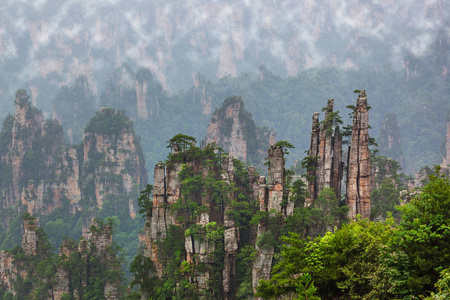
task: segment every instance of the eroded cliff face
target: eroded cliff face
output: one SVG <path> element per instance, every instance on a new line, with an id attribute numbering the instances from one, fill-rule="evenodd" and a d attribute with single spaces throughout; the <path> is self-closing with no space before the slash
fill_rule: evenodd
<path id="1" fill-rule="evenodd" d="M 19 89 L 15 102 L 16 110 L 14 116 L 9 117 L 2 131 L 2 143 L 0 169 L 3 175 L 0 199 L 0 209 L 23 206 L 26 211 L 34 216 L 47 215 L 64 206 L 72 215 L 84 209 L 101 209 L 106 200 L 111 201 L 120 197 L 121 204 L 128 208 L 128 214 L 134 219 L 136 215 L 137 195 L 147 181 L 145 165 L 139 143 L 130 125 L 126 130 L 120 127 L 120 121 L 114 124 L 114 120 L 128 120 L 125 116 L 113 113 L 109 120 L 107 114 L 112 111 L 100 110 L 96 120 L 100 122 L 92 126 L 90 131 L 86 131 L 83 146 L 65 147 L 62 127 L 58 124 L 58 120 L 44 120 L 42 113 L 31 104 L 25 91 Z M 109 130 L 114 127 L 116 131 L 106 132 L 96 131 L 101 124 Z M 102 123 L 101 117 L 108 119 L 107 123 Z"/>
<path id="2" fill-rule="evenodd" d="M 123 197 L 122 204 L 128 207 L 129 215 L 135 219 L 137 209 L 136 196 L 147 181 L 147 177 L 140 147 L 137 143 L 135 133 L 127 129 L 121 130 L 117 132 L 109 132 L 107 127 L 105 131 L 95 129 L 98 124 L 92 127 L 93 131 L 85 130 L 83 146 L 83 166 L 84 186 L 93 187 L 93 191 L 85 197 L 90 197 L 90 206 L 96 207 L 101 209 L 106 200 L 119 196 Z M 96 115 L 100 118 L 107 117 L 108 114 L 115 114 L 112 109 L 101 108 Z M 103 126 L 114 126 L 107 122 Z M 117 114 L 117 118 L 121 117 Z"/>
<path id="3" fill-rule="evenodd" d="M 224 100 L 222 107 L 214 112 L 207 130 L 207 143 L 215 143 L 226 151 L 231 156 L 241 160 L 250 162 L 258 166 L 262 166 L 263 162 L 263 152 L 269 145 L 276 143 L 276 135 L 274 131 L 269 131 L 265 129 L 257 127 L 252 119 L 252 115 L 245 110 L 241 97 L 234 96 Z"/>
<path id="4" fill-rule="evenodd" d="M 341 183 L 343 175 L 342 148 L 342 136 L 339 130 L 339 126 L 334 126 L 335 116 L 333 111 L 334 103 L 334 99 L 329 99 L 325 111 L 325 116 L 324 121 L 319 122 L 319 112 L 314 113 L 312 122 L 311 141 L 310 148 L 308 153 L 309 159 L 308 166 L 308 196 L 305 202 L 305 206 L 310 206 L 319 195 L 323 188 L 333 188 L 338 200 L 341 196 Z"/>
<path id="5" fill-rule="evenodd" d="M 259 191 L 258 195 L 259 207 L 260 212 L 264 212 L 268 215 L 259 222 L 257 230 L 257 241 L 255 245 L 256 255 L 253 265 L 252 272 L 252 284 L 253 292 L 256 293 L 256 289 L 258 285 L 258 281 L 262 279 L 266 280 L 270 279 L 273 261 L 274 249 L 274 245 L 263 241 L 269 236 L 276 239 L 278 238 L 277 234 L 274 230 L 273 226 L 269 226 L 270 222 L 269 219 L 274 218 L 278 221 L 276 226 L 282 226 L 284 219 L 293 214 L 294 203 L 289 199 L 285 184 L 285 161 L 283 148 L 279 145 L 275 144 L 268 149 L 268 161 L 269 165 L 267 182 L 264 176 L 259 177 Z"/>
<path id="6" fill-rule="evenodd" d="M 36 109 L 29 101 L 25 91 L 19 89 L 15 102 L 16 109 L 13 118 L 12 128 L 3 127 L 2 140 L 7 146 L 2 149 L 2 159 L 0 168 L 8 178 L 3 181 L 0 208 L 13 207 L 17 205 L 24 205 L 29 213 L 34 215 L 43 214 L 48 214 L 62 205 L 61 199 L 68 199 L 71 204 L 72 213 L 80 209 L 77 204 L 81 198 L 81 192 L 79 186 L 79 169 L 76 149 L 65 149 L 62 128 L 56 120 L 44 120 L 42 112 Z M 3 137 L 11 135 L 10 142 Z"/>
<path id="7" fill-rule="evenodd" d="M 238 251 L 242 248 L 241 234 L 245 235 L 248 242 L 256 238 L 254 230 L 246 229 L 243 234 L 240 228 L 235 205 L 248 205 L 258 197 L 259 187 L 254 167 L 247 170 L 232 157 L 226 156 L 222 153 L 214 153 L 218 148 L 214 145 L 208 145 L 203 148 L 192 146 L 184 151 L 179 151 L 180 147 L 174 144 L 168 162 L 155 165 L 153 192 L 153 204 L 147 211 L 144 255 L 152 261 L 154 267 L 149 276 L 157 276 L 164 280 L 171 276 L 178 276 L 177 281 L 186 280 L 195 287 L 197 298 L 207 295 L 227 299 L 234 299 L 238 286 L 236 268 Z M 181 255 L 176 262 L 182 269 L 182 275 L 171 275 L 167 267 L 169 263 L 174 265 L 172 249 L 167 253 L 167 244 L 175 239 L 183 239 L 182 248 L 178 249 Z M 281 183 L 274 179 L 278 187 Z"/>
<path id="8" fill-rule="evenodd" d="M 153 76 L 151 71 L 147 68 L 141 68 L 135 72 L 129 65 L 123 64 L 108 76 L 106 87 L 100 98 L 102 105 L 118 109 L 127 111 L 133 119 L 146 119 L 159 116 L 160 112 L 160 102 L 164 100 L 163 88 L 158 80 Z"/>
<path id="9" fill-rule="evenodd" d="M 81 240 L 78 244 L 70 240 L 65 240 L 60 249 L 58 256 L 59 263 L 55 266 L 55 274 L 46 274 L 49 278 L 42 279 L 45 284 L 44 288 L 38 283 L 35 266 L 29 261 L 42 262 L 51 254 L 46 247 L 47 242 L 41 231 L 37 226 L 37 220 L 29 216 L 24 222 L 24 231 L 21 249 L 2 251 L 0 255 L 0 286 L 14 295 L 25 292 L 17 290 L 20 285 L 18 279 L 25 280 L 35 278 L 30 287 L 29 294 L 38 295 L 38 299 L 51 299 L 58 300 L 70 296 L 76 299 L 82 299 L 83 294 L 99 271 L 97 268 L 101 268 L 106 272 L 119 272 L 116 256 L 112 243 L 112 229 L 109 225 L 96 224 L 90 228 L 90 240 Z M 100 283 L 104 298 L 114 300 L 119 299 L 123 296 L 119 290 L 120 276 L 117 277 L 106 275 L 105 283 Z M 14 251 L 24 252 L 18 258 L 14 255 Z M 76 263 L 76 268 L 69 267 Z M 34 293 L 39 290 L 38 294 Z"/>
<path id="10" fill-rule="evenodd" d="M 369 114 L 367 104 L 367 97 L 365 91 L 361 90 L 358 97 L 353 117 L 353 124 L 351 142 L 348 153 L 347 180 L 347 185 L 346 202 L 349 207 L 348 218 L 355 220 L 357 215 L 360 214 L 362 218 L 370 218 L 371 212 L 370 191 L 371 183 L 370 185 L 371 162 L 369 147 Z"/>

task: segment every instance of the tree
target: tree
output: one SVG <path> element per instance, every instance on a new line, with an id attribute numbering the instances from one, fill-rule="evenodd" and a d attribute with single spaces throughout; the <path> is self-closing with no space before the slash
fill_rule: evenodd
<path id="1" fill-rule="evenodd" d="M 168 141 L 167 142 L 168 145 L 167 148 L 172 148 L 176 145 L 179 147 L 181 151 L 185 151 L 190 147 L 197 142 L 195 138 L 191 136 L 185 135 L 180 133 L 176 135 Z"/>
<path id="2" fill-rule="evenodd" d="M 436 174 L 429 175 L 429 182 L 423 189 L 423 193 L 417 196 L 408 204 L 398 208 L 402 214 L 402 218 L 397 235 L 397 246 L 401 248 L 409 257 L 411 265 L 411 274 L 408 282 L 409 286 L 417 295 L 425 291 L 429 291 L 433 290 L 434 284 L 438 281 L 441 270 L 450 266 L 450 184 L 449 179 L 439 175 L 440 167 L 435 167 Z"/>
<path id="3" fill-rule="evenodd" d="M 343 298 L 361 299 L 375 293 L 377 299 L 389 299 L 389 295 L 381 294 L 379 284 L 384 277 L 384 273 L 379 270 L 380 266 L 379 262 L 387 245 L 392 237 L 393 227 L 393 220 L 375 223 L 366 219 L 354 221 L 345 225 L 334 233 L 328 232 L 323 236 L 312 240 L 302 239 L 300 235 L 292 233 L 282 239 L 284 243 L 279 262 L 274 266 L 271 279 L 267 281 L 260 281 L 257 296 L 268 298 L 278 297 L 297 291 L 298 285 L 302 283 L 302 274 L 310 274 L 321 297 L 326 299 Z"/>
<path id="4" fill-rule="evenodd" d="M 152 207 L 153 205 L 153 201 L 151 197 L 153 188 L 153 185 L 147 184 L 146 188 L 142 191 L 141 190 L 140 196 L 137 201 L 140 208 L 139 213 L 143 215 L 143 217 L 150 216 Z"/>
<path id="5" fill-rule="evenodd" d="M 296 285 L 298 294 L 299 294 L 297 298 L 293 299 L 296 300 L 320 300 L 320 297 L 316 296 L 317 289 L 312 281 L 311 275 L 309 273 L 305 273 L 307 274 L 302 275 L 299 282 Z"/>

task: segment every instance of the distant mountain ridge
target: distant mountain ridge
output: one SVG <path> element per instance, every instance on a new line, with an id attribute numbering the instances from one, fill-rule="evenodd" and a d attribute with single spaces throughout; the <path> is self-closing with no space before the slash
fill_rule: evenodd
<path id="1" fill-rule="evenodd" d="M 235 76 L 244 71 L 253 71 L 262 64 L 281 76 L 293 76 L 305 69 L 322 66 L 333 66 L 346 69 L 363 68 L 374 70 L 389 64 L 407 69 L 412 67 L 402 58 L 408 53 L 420 58 L 440 35 L 448 36 L 447 24 L 449 5 L 445 0 L 396 2 L 387 0 L 377 1 L 265 1 L 207 1 L 201 0 L 140 2 L 118 1 L 91 3 L 66 0 L 57 2 L 43 1 L 30 3 L 12 2 L 5 4 L 0 13 L 2 17 L 0 52 L 0 66 L 4 72 L 0 78 L 1 100 L 10 99 L 16 88 L 26 86 L 31 91 L 33 103 L 50 112 L 50 105 L 47 101 L 53 97 L 56 89 L 82 75 L 86 76 L 95 95 L 99 95 L 106 81 L 106 76 L 125 62 L 148 68 L 165 89 L 174 91 L 191 86 L 194 81 L 193 73 L 201 73 L 209 80 L 228 76 Z M 446 73 L 449 67 L 447 61 L 440 65 L 442 73 Z"/>

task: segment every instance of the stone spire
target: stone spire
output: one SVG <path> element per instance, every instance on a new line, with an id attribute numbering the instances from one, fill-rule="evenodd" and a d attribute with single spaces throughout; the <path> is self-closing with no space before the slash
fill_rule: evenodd
<path id="1" fill-rule="evenodd" d="M 310 206 L 323 188 L 334 188 L 337 199 L 340 199 L 341 191 L 341 183 L 343 170 L 342 155 L 342 137 L 339 132 L 339 127 L 336 127 L 333 136 L 333 115 L 334 99 L 328 99 L 327 105 L 325 109 L 325 118 L 323 122 L 319 122 L 319 113 L 315 112 L 313 116 L 310 148 L 309 155 L 312 159 L 312 167 L 308 172 L 309 181 L 308 188 L 309 196 L 306 200 L 305 205 Z"/>
<path id="2" fill-rule="evenodd" d="M 282 147 L 278 145 L 272 145 L 268 151 L 268 157 L 269 167 L 267 184 L 265 176 L 261 176 L 259 180 L 259 197 L 260 211 L 281 213 L 281 218 L 287 217 L 288 215 L 292 214 L 293 209 L 289 209 L 291 204 L 287 202 L 286 207 L 283 204 L 283 196 L 285 189 L 285 164 L 284 153 Z M 258 281 L 262 279 L 266 280 L 270 279 L 272 267 L 274 251 L 274 246 L 270 244 L 266 244 L 260 245 L 256 244 L 255 248 L 257 252 L 252 271 L 252 283 L 253 291 L 255 292 L 258 285 Z M 265 219 L 262 219 L 258 225 L 257 238 L 261 238 L 264 234 L 275 235 L 267 226 Z"/>
<path id="3" fill-rule="evenodd" d="M 370 218 L 371 211 L 370 194 L 370 163 L 369 140 L 369 123 L 368 125 L 369 115 L 367 105 L 367 97 L 365 91 L 361 90 L 357 100 L 356 107 L 353 117 L 353 128 L 352 132 L 351 143 L 348 154 L 347 185 L 346 202 L 349 207 L 349 218 L 355 219 L 358 214 L 363 218 Z"/>

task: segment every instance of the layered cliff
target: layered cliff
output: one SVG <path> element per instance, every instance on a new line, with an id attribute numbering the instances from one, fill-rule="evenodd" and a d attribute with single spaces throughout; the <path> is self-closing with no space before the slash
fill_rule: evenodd
<path id="1" fill-rule="evenodd" d="M 251 114 L 245 110 L 243 101 L 241 97 L 233 96 L 224 100 L 220 109 L 216 110 L 213 114 L 207 130 L 207 143 L 215 143 L 226 151 L 231 156 L 258 166 L 262 166 L 265 149 L 271 144 L 276 143 L 276 136 L 275 131 L 256 126 Z"/>

